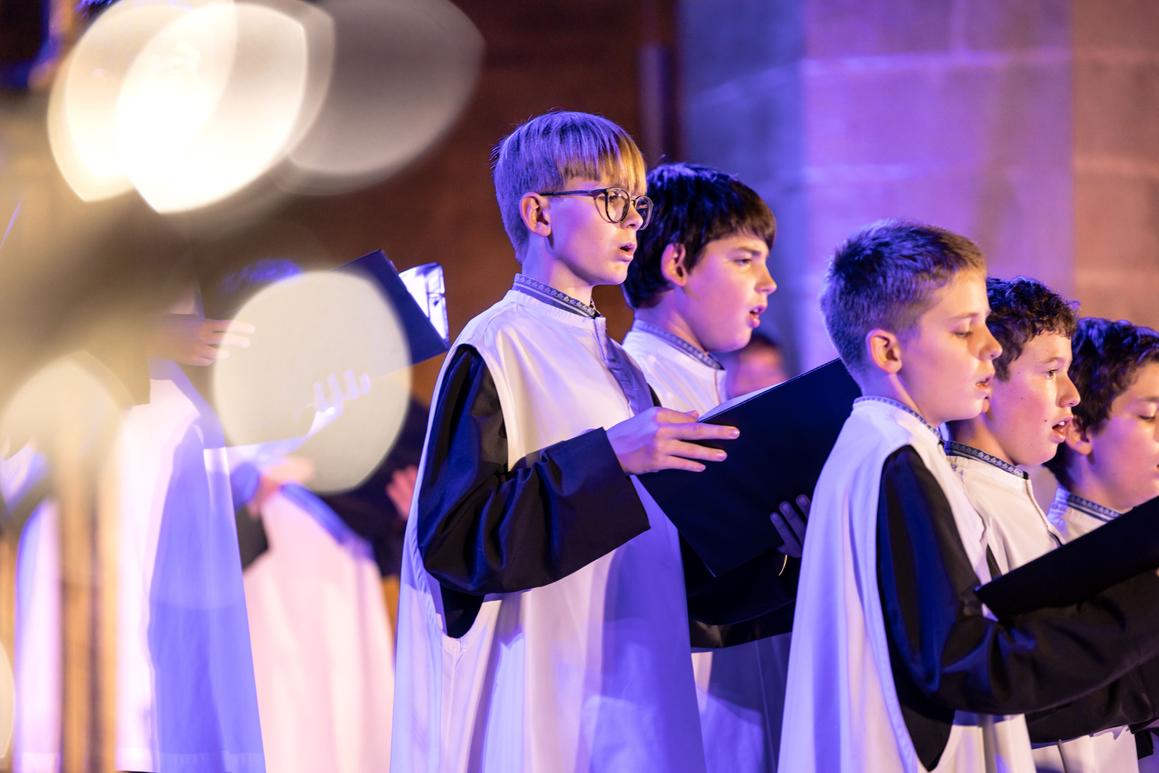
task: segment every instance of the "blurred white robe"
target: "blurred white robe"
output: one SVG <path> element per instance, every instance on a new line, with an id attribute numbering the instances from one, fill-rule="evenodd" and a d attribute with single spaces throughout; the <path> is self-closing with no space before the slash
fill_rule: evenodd
<path id="1" fill-rule="evenodd" d="M 299 485 L 285 485 L 262 505 L 261 516 L 270 547 L 245 570 L 244 578 L 264 743 L 269 770 L 279 773 L 359 773 L 389 770 L 391 718 L 394 681 L 393 648 L 379 573 L 369 543 L 352 531 L 323 501 Z"/>
<path id="2" fill-rule="evenodd" d="M 214 414 L 176 363 L 153 360 L 150 403 L 131 408 L 124 419 L 118 446 L 119 539 L 117 690 L 117 724 L 115 760 L 118 769 L 188 773 L 223 770 L 232 773 L 259 773 L 265 770 L 235 520 L 221 431 Z"/>

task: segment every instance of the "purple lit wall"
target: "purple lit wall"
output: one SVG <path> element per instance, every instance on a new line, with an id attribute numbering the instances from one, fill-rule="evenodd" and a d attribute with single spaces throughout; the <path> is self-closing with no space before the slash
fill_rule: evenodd
<path id="1" fill-rule="evenodd" d="M 1159 324 L 1155 300 L 1159 282 L 1159 92 L 1159 6 L 1150 3 L 1083 0 L 805 0 L 796 4 L 755 0 L 681 0 L 679 19 L 685 156 L 737 173 L 764 194 L 779 217 L 780 230 L 771 265 L 780 284 L 767 323 L 785 338 L 803 368 L 833 357 L 816 302 L 828 257 L 839 242 L 858 226 L 881 217 L 903 217 L 936 223 L 971 235 L 989 255 L 992 274 L 1030 274 L 1083 301 L 1083 312 Z"/>

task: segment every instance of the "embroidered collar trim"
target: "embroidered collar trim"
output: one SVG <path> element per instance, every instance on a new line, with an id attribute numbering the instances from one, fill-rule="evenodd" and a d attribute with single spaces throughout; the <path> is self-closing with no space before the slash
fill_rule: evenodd
<path id="1" fill-rule="evenodd" d="M 593 303 L 589 304 L 572 297 L 548 285 L 521 274 L 516 274 L 512 290 L 520 292 L 554 306 L 590 319 L 594 319 L 601 316 Z"/>
<path id="2" fill-rule="evenodd" d="M 971 446 L 954 441 L 949 441 L 944 444 L 947 455 L 971 458 L 986 463 L 1024 480 L 1029 477 L 1025 471 L 999 458 Z"/>
<path id="3" fill-rule="evenodd" d="M 718 370 L 724 370 L 723 365 L 708 353 L 673 334 L 659 327 L 641 320 L 636 320 L 631 328 L 636 331 L 654 336 L 696 360 L 707 367 Z"/>
<path id="4" fill-rule="evenodd" d="M 931 425 L 918 413 L 908 406 L 894 399 L 878 395 L 860 396 L 854 400 L 855 404 L 862 402 L 880 402 L 894 407 L 911 415 L 920 421 L 922 425 L 934 434 L 938 441 L 940 447 L 942 444 L 942 437 L 936 428 Z"/>
<path id="5" fill-rule="evenodd" d="M 1119 516 L 1120 512 L 1087 499 L 1061 488 L 1058 497 L 1062 498 L 1067 506 L 1097 519 L 1105 523 L 1113 520 Z"/>

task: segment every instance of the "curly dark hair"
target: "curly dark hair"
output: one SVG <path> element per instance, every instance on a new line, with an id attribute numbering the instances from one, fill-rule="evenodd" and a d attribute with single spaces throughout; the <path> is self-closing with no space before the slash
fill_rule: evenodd
<path id="1" fill-rule="evenodd" d="M 1001 380 L 1008 378 L 1010 364 L 1018 359 L 1027 343 L 1039 335 L 1053 333 L 1072 338 L 1076 330 L 1077 320 L 1075 313 L 1077 303 L 1066 300 L 1035 279 L 1021 276 L 1008 280 L 989 277 L 986 282 L 991 315 L 987 318 L 987 327 L 1004 349 L 994 363 L 997 377 Z"/>
<path id="2" fill-rule="evenodd" d="M 1082 402 L 1073 409 L 1075 427 L 1090 432 L 1098 432 L 1108 419 L 1113 401 L 1133 384 L 1141 367 L 1153 363 L 1159 363 L 1159 333 L 1148 327 L 1134 325 L 1127 320 L 1112 321 L 1104 318 L 1088 317 L 1080 320 L 1072 340 L 1073 360 L 1068 373 L 1079 392 Z M 1071 452 L 1064 444 L 1047 466 L 1066 487 L 1072 484 L 1067 468 Z"/>
<path id="3" fill-rule="evenodd" d="M 647 192 L 655 206 L 654 216 L 648 228 L 638 232 L 638 247 L 622 289 L 631 308 L 646 306 L 670 287 L 660 270 L 661 257 L 668 244 L 682 244 L 686 250 L 685 269 L 692 270 L 699 260 L 703 249 L 709 242 L 737 234 L 749 234 L 765 242 L 771 249 L 776 233 L 776 220 L 769 207 L 757 193 L 733 176 L 708 166 L 684 163 L 669 163 L 654 168 L 647 176 Z"/>

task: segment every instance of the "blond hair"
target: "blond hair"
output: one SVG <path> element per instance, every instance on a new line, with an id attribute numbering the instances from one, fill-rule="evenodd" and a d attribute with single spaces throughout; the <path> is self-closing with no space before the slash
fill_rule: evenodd
<path id="1" fill-rule="evenodd" d="M 616 185 L 624 185 L 633 194 L 643 193 L 646 185 L 644 160 L 634 140 L 619 126 L 603 117 L 582 112 L 554 111 L 530 119 L 518 127 L 495 147 L 491 157 L 496 195 L 504 227 L 520 261 L 528 241 L 529 233 L 520 215 L 520 201 L 526 193 L 560 189 L 571 177 L 610 181 Z"/>

